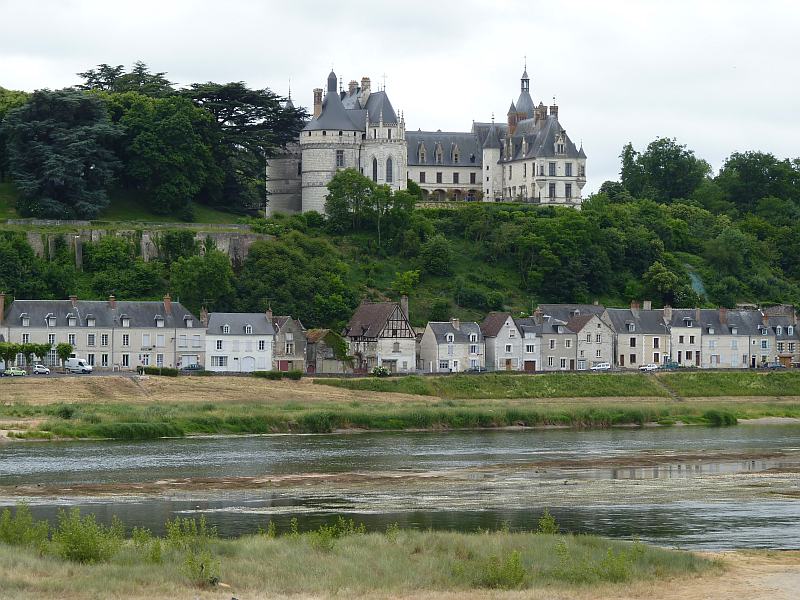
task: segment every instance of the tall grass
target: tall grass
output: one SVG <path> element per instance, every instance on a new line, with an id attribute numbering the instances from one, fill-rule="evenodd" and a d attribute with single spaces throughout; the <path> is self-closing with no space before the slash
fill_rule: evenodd
<path id="1" fill-rule="evenodd" d="M 748 371 L 744 372 L 707 372 L 675 373 L 659 375 L 668 386 L 681 396 L 687 397 L 747 396 L 759 397 L 800 396 L 800 372 L 789 371 L 783 372 L 761 372 Z"/>

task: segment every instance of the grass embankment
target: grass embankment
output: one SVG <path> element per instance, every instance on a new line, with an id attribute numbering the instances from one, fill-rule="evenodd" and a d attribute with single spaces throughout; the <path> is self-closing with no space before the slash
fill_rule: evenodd
<path id="1" fill-rule="evenodd" d="M 261 534 L 223 541 L 202 520 L 178 519 L 168 523 L 165 538 L 153 537 L 147 530 L 134 530 L 131 539 L 125 539 L 121 523 L 107 529 L 76 512 L 62 513 L 59 524 L 51 533 L 31 520 L 26 508 L 17 508 L 15 517 L 6 519 L 6 534 L 0 528 L 0 590 L 9 597 L 42 598 L 164 598 L 195 597 L 198 593 L 211 597 L 273 597 L 277 594 L 352 597 L 378 594 L 382 597 L 397 595 L 417 596 L 429 592 L 452 592 L 460 595 L 482 589 L 536 589 L 549 592 L 620 591 L 630 585 L 721 571 L 719 564 L 696 555 L 596 537 L 508 531 L 465 533 L 402 530 L 393 525 L 384 532 L 367 533 L 364 527 L 343 519 L 310 532 L 299 532 L 295 520 L 291 531 L 279 533 L 271 526 Z M 553 521 L 545 531 L 558 531 Z"/>
<path id="2" fill-rule="evenodd" d="M 694 371 L 656 375 L 656 376 L 680 396 L 688 398 L 693 397 L 800 397 L 800 372 L 794 371 L 760 372 L 749 371 L 741 372 L 711 372 Z"/>

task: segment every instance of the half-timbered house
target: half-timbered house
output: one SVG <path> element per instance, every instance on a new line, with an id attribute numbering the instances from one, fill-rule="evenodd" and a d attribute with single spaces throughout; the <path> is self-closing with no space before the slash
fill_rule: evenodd
<path id="1" fill-rule="evenodd" d="M 393 373 L 404 373 L 413 372 L 416 368 L 416 335 L 408 319 L 406 303 L 388 302 L 368 302 L 364 301 L 356 310 L 343 332 L 349 346 L 349 354 L 354 357 L 354 368 L 356 372 L 369 372 L 377 366 L 381 366 Z"/>

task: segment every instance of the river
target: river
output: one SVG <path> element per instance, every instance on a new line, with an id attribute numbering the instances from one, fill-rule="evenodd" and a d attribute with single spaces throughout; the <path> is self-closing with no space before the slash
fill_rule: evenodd
<path id="1" fill-rule="evenodd" d="M 128 525 L 147 526 L 160 533 L 167 518 L 204 515 L 226 536 L 252 532 L 274 520 L 280 531 L 296 516 L 304 530 L 343 514 L 378 529 L 395 522 L 405 527 L 469 530 L 500 527 L 505 522 L 513 529 L 532 529 L 544 508 L 548 508 L 565 531 L 639 539 L 666 546 L 699 549 L 760 548 L 800 549 L 800 425 L 742 425 L 728 428 L 682 427 L 585 431 L 555 430 L 372 433 L 185 438 L 143 442 L 76 442 L 16 443 L 0 446 L 0 506 L 27 501 L 37 517 L 55 520 L 58 509 L 74 505 L 108 523 L 115 514 Z"/>

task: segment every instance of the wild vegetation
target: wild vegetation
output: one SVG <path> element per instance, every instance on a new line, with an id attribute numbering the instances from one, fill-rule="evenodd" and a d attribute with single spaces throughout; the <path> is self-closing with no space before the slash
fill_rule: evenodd
<path id="1" fill-rule="evenodd" d="M 52 535 L 46 523 L 36 522 L 23 504 L 0 514 L 0 585 L 5 593 L 29 597 L 175 597 L 224 585 L 238 594 L 300 594 L 329 595 L 346 590 L 351 597 L 372 592 L 413 594 L 428 591 L 463 591 L 475 589 L 576 589 L 699 575 L 720 570 L 718 563 L 693 554 L 589 536 L 557 535 L 553 522 L 527 532 L 512 532 L 505 528 L 474 533 L 424 532 L 388 527 L 385 532 L 368 532 L 364 526 L 341 517 L 312 531 L 301 531 L 295 518 L 288 531 L 278 531 L 271 521 L 259 534 L 232 540 L 221 540 L 204 519 L 176 518 L 166 524 L 166 537 L 156 537 L 147 529 L 134 528 L 129 539 L 121 522 L 108 528 L 98 525 L 92 517 L 82 517 L 77 510 L 62 514 Z M 49 577 L 30 578 L 17 576 L 21 573 L 48 572 Z"/>

